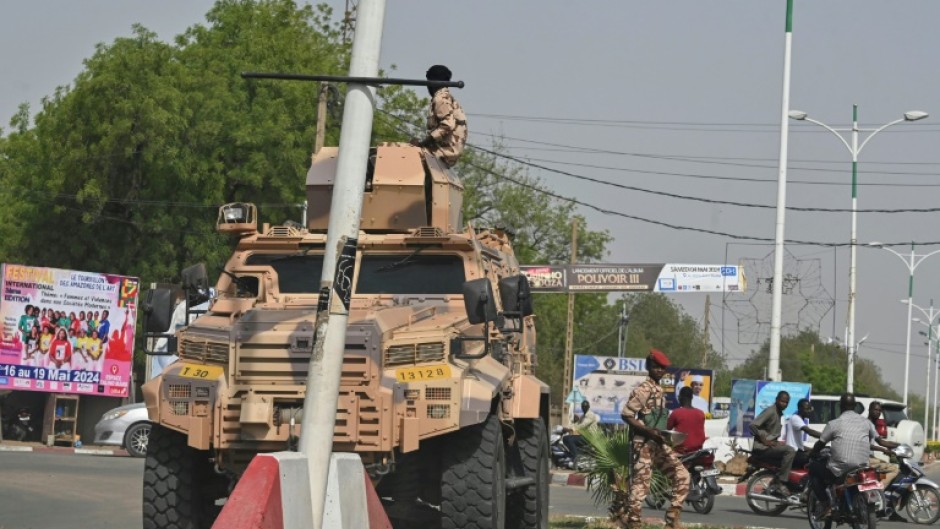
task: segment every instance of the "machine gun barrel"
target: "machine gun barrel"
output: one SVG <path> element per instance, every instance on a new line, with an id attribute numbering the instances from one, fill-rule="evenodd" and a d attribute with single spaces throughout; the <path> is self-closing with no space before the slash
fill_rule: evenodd
<path id="1" fill-rule="evenodd" d="M 409 79 L 374 77 L 360 77 L 316 75 L 269 72 L 244 72 L 240 75 L 246 79 L 270 79 L 324 82 L 349 83 L 368 85 L 392 85 L 438 87 L 452 87 L 461 88 L 465 86 L 463 81 L 431 81 L 423 79 Z"/>

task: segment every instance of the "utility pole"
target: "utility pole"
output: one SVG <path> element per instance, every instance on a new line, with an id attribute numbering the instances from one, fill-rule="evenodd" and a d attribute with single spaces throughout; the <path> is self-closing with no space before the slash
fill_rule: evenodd
<path id="1" fill-rule="evenodd" d="M 318 153 L 324 145 L 326 124 L 327 104 L 329 93 L 330 83 L 323 82 L 320 86 L 317 109 L 316 133 L 314 149 L 314 154 Z"/>
<path id="2" fill-rule="evenodd" d="M 701 365 L 702 368 L 706 368 L 707 364 L 709 347 L 710 317 L 710 295 L 706 295 L 703 327 L 703 349 Z"/>
<path id="3" fill-rule="evenodd" d="M 563 387 L 563 399 L 567 400 L 568 396 L 571 391 L 573 360 L 573 336 L 575 297 L 574 292 L 569 292 L 568 297 L 568 307 L 566 333 L 564 374 Z M 577 245 L 578 223 L 577 218 L 572 219 L 572 230 L 570 258 L 570 264 L 576 264 L 577 258 Z M 568 423 L 568 413 L 566 412 L 564 416 L 564 422 Z"/>
<path id="4" fill-rule="evenodd" d="M 308 375 L 299 448 L 307 458 L 311 499 L 313 529 L 322 529 L 329 467 L 332 451 L 336 413 L 345 345 L 352 280 L 354 275 L 356 254 L 374 111 L 375 87 L 354 82 L 349 84 L 345 103 L 326 245 L 320 284 L 321 288 L 316 320 L 316 342 L 308 366 Z M 356 17 L 357 29 L 351 52 L 349 77 L 372 77 L 377 76 L 385 12 L 385 0 L 360 0 Z"/>
<path id="5" fill-rule="evenodd" d="M 618 357 L 621 358 L 625 357 L 628 331 L 629 316 L 626 309 L 626 298 L 625 294 L 622 298 L 622 310 L 619 324 L 618 347 Z"/>

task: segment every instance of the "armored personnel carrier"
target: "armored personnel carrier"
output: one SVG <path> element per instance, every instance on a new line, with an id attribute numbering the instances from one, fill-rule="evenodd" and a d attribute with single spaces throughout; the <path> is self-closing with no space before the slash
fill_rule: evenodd
<path id="1" fill-rule="evenodd" d="M 462 182 L 434 157 L 411 145 L 387 144 L 372 149 L 367 173 L 334 438 L 334 450 L 359 454 L 393 522 L 400 527 L 489 528 L 548 528 L 548 387 L 534 377 L 535 325 L 527 279 L 521 274 L 506 233 L 463 225 L 461 212 Z M 144 473 L 144 528 L 201 528 L 211 526 L 221 502 L 256 453 L 294 449 L 300 431 L 308 363 L 314 348 L 314 325 L 338 149 L 325 147 L 315 156 L 307 176 L 308 222 L 258 228 L 256 208 L 250 204 L 229 204 L 220 209 L 216 228 L 239 239 L 219 278 L 208 310 L 171 335 L 169 349 L 180 358 L 143 388 L 152 428 Z M 146 328 L 154 336 L 168 336 L 173 292 L 156 289 L 148 294 Z M 182 290 L 188 307 L 209 297 L 204 266 L 184 270 Z"/>

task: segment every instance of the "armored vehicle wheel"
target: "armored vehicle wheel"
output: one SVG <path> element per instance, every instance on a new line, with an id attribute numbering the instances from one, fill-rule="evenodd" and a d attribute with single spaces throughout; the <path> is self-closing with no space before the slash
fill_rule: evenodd
<path id="1" fill-rule="evenodd" d="M 214 473 L 206 453 L 190 448 L 184 435 L 155 424 L 150 431 L 144 470 L 143 487 L 143 529 L 209 529 L 217 516 L 220 509 L 215 504 L 215 496 L 211 491 L 218 491 L 220 478 Z"/>
<path id="2" fill-rule="evenodd" d="M 441 529 L 504 529 L 506 520 L 505 449 L 501 425 L 497 417 L 492 414 L 481 424 L 463 429 L 453 434 L 448 443 L 443 444 L 441 487 Z"/>
<path id="3" fill-rule="evenodd" d="M 547 429 L 542 419 L 520 419 L 515 421 L 516 435 L 516 445 L 513 449 L 512 464 L 515 475 L 534 479 L 536 483 L 519 490 L 517 497 L 507 503 L 507 527 L 524 529 L 548 529 L 549 486 Z"/>

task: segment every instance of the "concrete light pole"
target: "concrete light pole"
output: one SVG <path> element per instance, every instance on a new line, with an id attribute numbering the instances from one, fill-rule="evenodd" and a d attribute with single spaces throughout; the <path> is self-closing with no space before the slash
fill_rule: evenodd
<path id="1" fill-rule="evenodd" d="M 788 142 L 789 125 L 787 114 L 789 109 L 792 44 L 792 22 L 793 0 L 787 0 L 782 101 L 778 180 L 775 233 L 774 268 L 772 290 L 772 306 L 768 369 L 768 375 L 764 377 L 777 382 L 781 379 L 779 366 L 782 319 L 782 307 L 785 225 Z"/>
<path id="2" fill-rule="evenodd" d="M 914 273 L 917 267 L 927 258 L 935 254 L 940 253 L 940 249 L 927 254 L 915 255 L 915 245 L 911 243 L 911 252 L 909 258 L 890 248 L 886 247 L 881 243 L 877 242 L 870 242 L 869 246 L 886 250 L 898 257 L 907 267 L 909 271 L 908 294 L 908 299 L 901 302 L 908 305 L 907 321 L 906 326 L 907 330 L 906 335 L 904 388 L 903 401 L 904 405 L 908 403 L 910 359 L 911 334 L 912 310 L 914 306 L 912 299 L 913 297 Z"/>
<path id="3" fill-rule="evenodd" d="M 906 112 L 903 118 L 892 121 L 876 129 L 860 129 L 858 125 L 858 104 L 853 106 L 853 123 L 851 129 L 840 129 L 834 128 L 814 119 L 809 118 L 806 112 L 795 110 L 789 111 L 789 117 L 796 120 L 811 122 L 822 127 L 836 135 L 843 144 L 849 151 L 852 157 L 852 216 L 851 223 L 848 316 L 849 324 L 847 343 L 848 347 L 848 363 L 847 392 L 854 392 L 854 359 L 856 351 L 855 336 L 856 285 L 857 251 L 857 163 L 859 154 L 873 137 L 883 130 L 893 125 L 907 121 L 915 121 L 926 118 L 928 114 L 921 111 L 914 111 Z M 860 146 L 858 142 L 860 131 L 870 132 Z M 851 131 L 850 142 L 841 133 Z"/>

